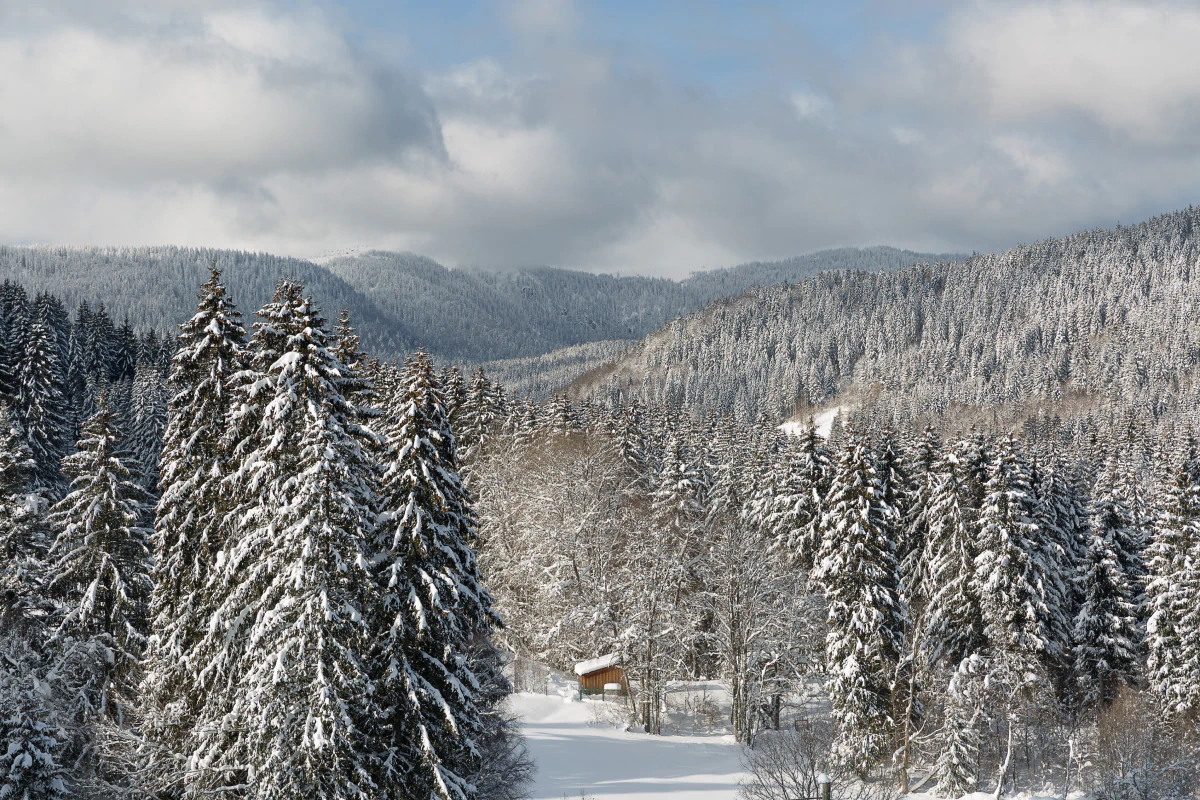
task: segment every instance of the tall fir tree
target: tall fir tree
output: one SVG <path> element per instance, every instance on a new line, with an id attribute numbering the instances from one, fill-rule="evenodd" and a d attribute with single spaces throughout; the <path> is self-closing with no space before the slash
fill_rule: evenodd
<path id="1" fill-rule="evenodd" d="M 929 502 L 929 527 L 920 560 L 928 569 L 925 613 L 922 619 L 922 636 L 926 658 L 932 663 L 953 668 L 971 655 L 980 651 L 984 643 L 984 628 L 980 599 L 974 582 L 976 557 L 978 553 L 977 530 L 977 511 L 971 507 L 968 466 L 960 457 L 970 444 L 961 440 L 939 459 L 934 469 L 934 483 Z"/>
<path id="2" fill-rule="evenodd" d="M 28 496 L 35 465 L 19 422 L 12 416 L 7 405 L 0 404 L 0 624 L 16 626 L 17 620 L 8 614 L 24 615 L 41 579 L 40 558 L 44 554 L 45 544 L 40 526 L 34 524 L 38 515 L 38 501 Z"/>
<path id="3" fill-rule="evenodd" d="M 1148 685 L 1167 714 L 1173 717 L 1200 708 L 1200 673 L 1189 657 L 1199 635 L 1186 627 L 1185 621 L 1200 602 L 1193 566 L 1200 547 L 1200 455 L 1194 435 L 1189 431 L 1182 441 L 1171 463 L 1162 470 L 1153 535 L 1147 554 L 1149 577 L 1146 590 L 1147 623 L 1146 627 L 1147 671 Z"/>
<path id="4" fill-rule="evenodd" d="M 374 666 L 392 734 L 393 769 L 411 769 L 406 784 L 412 797 L 474 798 L 470 777 L 480 766 L 480 753 L 473 742 L 485 729 L 480 693 L 489 683 L 487 676 L 475 674 L 481 662 L 471 657 L 474 643 L 498 623 L 476 565 L 474 551 L 474 517 L 467 492 L 458 473 L 457 454 L 446 411 L 430 358 L 422 352 L 407 360 L 391 410 L 379 500 L 380 516 L 373 557 L 378 587 L 389 624 Z"/>
<path id="5" fill-rule="evenodd" d="M 454 421 L 462 464 L 465 468 L 479 460 L 487 450 L 488 442 L 502 418 L 503 404 L 498 388 L 487 377 L 481 366 L 475 373 L 467 390 L 458 419 Z"/>
<path id="6" fill-rule="evenodd" d="M 1036 580 L 1037 571 L 1033 562 L 1040 557 L 1039 544 L 1040 533 L 1035 519 L 1034 502 L 1030 489 L 1028 467 L 1015 437 L 1010 434 L 998 442 L 989 471 L 979 521 L 978 554 L 975 560 L 974 590 L 979 599 L 989 653 L 1010 655 L 1029 668 L 1045 656 L 1048 640 L 1045 624 L 1047 610 Z"/>
<path id="7" fill-rule="evenodd" d="M 1119 689 L 1132 684 L 1136 680 L 1140 639 L 1131 587 L 1117 556 L 1113 531 L 1105 526 L 1103 518 L 1094 522 L 1091 541 L 1077 578 L 1082 586 L 1083 602 L 1076 617 L 1073 631 L 1074 649 L 1074 672 L 1084 703 L 1108 705 L 1115 698 Z"/>
<path id="8" fill-rule="evenodd" d="M 963 659 L 954 671 L 947 687 L 942 727 L 937 736 L 939 748 L 933 770 L 940 796 L 956 799 L 971 792 L 976 786 L 979 771 L 978 758 L 981 741 L 980 723 L 983 712 L 980 696 L 982 663 L 978 657 L 972 656 Z"/>
<path id="9" fill-rule="evenodd" d="M 197 726 L 216 715 L 232 714 L 223 731 L 199 742 L 191 761 L 207 768 L 196 789 L 207 792 L 244 784 L 246 796 L 265 799 L 303 795 L 334 800 L 375 796 L 381 745 L 375 725 L 380 715 L 367 663 L 371 642 L 370 618 L 377 601 L 368 568 L 367 543 L 372 531 L 371 469 L 362 441 L 371 438 L 341 390 L 352 374 L 334 355 L 323 318 L 299 285 L 285 279 L 261 314 L 251 346 L 255 365 L 262 365 L 260 392 L 250 396 L 262 404 L 252 450 L 245 455 L 242 477 L 251 479 L 256 490 L 223 552 L 217 579 L 224 589 L 205 636 L 239 640 L 242 644 L 222 659 L 231 697 L 209 698 Z"/>
<path id="10" fill-rule="evenodd" d="M 53 800 L 70 796 L 66 781 L 66 769 L 62 759 L 67 732 L 52 722 L 43 698 L 33 687 L 23 683 L 0 681 L 0 797 L 4 800 Z"/>
<path id="11" fill-rule="evenodd" d="M 61 479 L 60 465 L 68 447 L 69 419 L 64 392 L 63 368 L 60 363 L 57 335 L 45 319 L 35 318 L 32 323 L 27 340 L 19 378 L 20 385 L 17 401 L 18 414 L 26 435 L 36 465 L 35 476 L 41 486 L 53 492 L 58 490 Z"/>
<path id="12" fill-rule="evenodd" d="M 839 758 L 863 774 L 885 751 L 895 727 L 891 709 L 892 677 L 904 646 L 905 614 L 899 592 L 895 542 L 888 537 L 890 510 L 884 503 L 882 489 L 866 444 L 855 430 L 847 429 L 822 523 L 823 537 L 813 577 L 823 589 L 829 610 L 825 658 L 833 716 L 841 728 L 836 748 Z"/>
<path id="13" fill-rule="evenodd" d="M 923 609 L 928 600 L 930 562 L 924 558 L 930 527 L 933 521 L 931 509 L 939 476 L 938 468 L 943 448 L 936 431 L 927 425 L 920 436 L 914 440 L 909 458 L 912 489 L 907 511 L 900 521 L 901 526 L 897 556 L 900 566 L 904 595 L 911 610 Z"/>
<path id="14" fill-rule="evenodd" d="M 47 521 L 56 535 L 50 551 L 52 561 L 46 590 L 58 599 L 61 619 L 54 635 L 68 662 L 86 662 L 71 679 L 78 711 L 84 718 L 105 717 L 121 720 L 135 701 L 139 666 L 147 635 L 147 603 L 151 589 L 150 531 L 141 525 L 147 510 L 146 496 L 129 469 L 113 414 L 104 406 L 85 423 L 76 452 L 63 461 L 63 473 L 71 481 L 69 493 L 53 507 Z"/>
<path id="15" fill-rule="evenodd" d="M 130 444 L 137 461 L 137 469 L 142 485 L 150 491 L 157 490 L 164 435 L 167 422 L 167 401 L 164 384 L 159 380 L 157 366 L 150 363 L 138 363 L 131 387 Z"/>
<path id="16" fill-rule="evenodd" d="M 833 470 L 825 444 L 810 416 L 804 431 L 797 441 L 789 442 L 786 450 L 787 460 L 759 515 L 764 515 L 775 537 L 777 547 L 790 556 L 801 568 L 811 569 L 821 543 L 821 520 L 824 499 L 828 491 Z"/>
<path id="17" fill-rule="evenodd" d="M 218 554 L 222 549 L 232 505 L 222 483 L 231 468 L 223 439 L 232 399 L 230 381 L 245 368 L 245 334 L 237 311 L 215 267 L 199 293 L 198 313 L 180 326 L 179 345 L 165 391 L 169 392 L 161 460 L 160 499 L 156 509 L 154 590 L 150 606 L 152 628 L 143 693 L 147 735 L 157 747 L 155 756 L 166 759 L 161 768 L 171 774 L 174 756 L 181 752 L 192 724 L 204 703 L 206 693 L 201 677 L 203 666 L 194 650 L 213 610 L 218 587 L 210 584 Z M 155 368 L 152 359 L 138 365 L 147 383 Z M 178 775 L 168 774 L 165 781 L 172 786 L 179 781 Z"/>
<path id="18" fill-rule="evenodd" d="M 1100 523 L 1112 538 L 1111 546 L 1137 602 L 1141 601 L 1146 574 L 1144 559 L 1145 538 L 1145 519 L 1141 508 L 1145 503 L 1135 473 L 1114 445 L 1104 460 L 1093 487 L 1090 514 L 1093 519 L 1100 518 Z"/>

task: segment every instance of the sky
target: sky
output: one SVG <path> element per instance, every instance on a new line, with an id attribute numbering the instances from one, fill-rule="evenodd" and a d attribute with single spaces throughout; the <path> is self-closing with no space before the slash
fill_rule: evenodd
<path id="1" fill-rule="evenodd" d="M 1083 229 L 1133 222 L 1195 202 L 1200 167 L 1200 3 L 1050 2 L 627 0 L 370 0 L 234 3 L 217 0 L 0 0 L 0 241 L 10 243 L 220 246 L 307 257 L 365 247 L 415 251 L 454 266 L 516 267 L 540 265 L 681 277 L 695 270 L 791 256 L 829 247 L 885 244 L 929 251 L 987 251 Z"/>

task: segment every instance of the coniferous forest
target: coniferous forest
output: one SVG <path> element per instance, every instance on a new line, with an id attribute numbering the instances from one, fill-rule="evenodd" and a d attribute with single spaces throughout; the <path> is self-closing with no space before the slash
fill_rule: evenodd
<path id="1" fill-rule="evenodd" d="M 284 279 L 247 332 L 215 269 L 200 294 L 197 312 L 166 351 L 152 333 L 141 337 L 81 304 L 73 325 L 59 300 L 45 294 L 31 300 L 14 284 L 4 286 L 6 390 L 3 432 L 2 630 L 0 691 L 0 797 L 121 796 L 518 797 L 531 769 L 504 703 L 510 689 L 490 637 L 500 623 L 476 565 L 477 516 L 458 471 L 459 457 L 441 384 L 429 356 L 417 352 L 399 368 L 366 361 L 346 316 L 332 328 L 300 284 Z"/>
<path id="2" fill-rule="evenodd" d="M 171 336 L 114 324 L 105 311 L 4 285 L 0 481 L 0 797 L 518 798 L 534 771 L 506 697 L 529 681 L 529 663 L 564 671 L 600 653 L 617 654 L 633 690 L 619 705 L 623 725 L 654 736 L 668 727 L 672 684 L 717 679 L 729 690 L 728 728 L 745 748 L 747 798 L 809 797 L 819 773 L 832 775 L 836 797 L 885 797 L 918 789 L 954 799 L 970 792 L 1084 791 L 1101 798 L 1190 798 L 1200 790 L 1200 433 L 1195 429 L 1194 210 L 1115 232 L 1089 234 L 969 261 L 873 275 L 836 273 L 720 305 L 675 323 L 581 382 L 540 402 L 506 389 L 485 372 L 436 364 L 423 350 L 390 364 L 365 352 L 345 311 L 331 324 L 303 285 L 286 278 L 252 319 L 243 319 L 214 267 L 193 317 Z M 780 410 L 840 408 L 827 427 L 805 417 L 785 434 Z"/>

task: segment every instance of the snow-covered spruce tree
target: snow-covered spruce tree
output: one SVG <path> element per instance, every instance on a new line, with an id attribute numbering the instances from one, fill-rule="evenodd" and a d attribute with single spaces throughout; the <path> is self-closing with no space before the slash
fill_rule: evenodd
<path id="1" fill-rule="evenodd" d="M 702 501 L 703 483 L 694 458 L 681 437 L 674 434 L 668 441 L 664 450 L 661 468 L 656 477 L 652 498 L 652 510 L 659 522 L 674 535 L 682 539 L 692 537 L 697 525 L 704 515 L 704 505 Z"/>
<path id="2" fill-rule="evenodd" d="M 361 422 L 365 422 L 376 417 L 381 412 L 374 406 L 383 395 L 379 391 L 373 378 L 379 366 L 377 361 L 369 360 L 362 351 L 360 339 L 351 323 L 349 311 L 343 308 L 334 329 L 333 351 L 338 360 L 348 368 L 342 388 L 343 395 L 355 406 Z"/>
<path id="3" fill-rule="evenodd" d="M 946 691 L 942 728 L 937 737 L 939 749 L 933 772 L 939 794 L 946 798 L 957 798 L 972 791 L 978 781 L 980 737 L 979 729 L 982 715 L 980 689 L 983 678 L 984 662 L 977 656 L 969 656 L 961 661 L 953 673 Z"/>
<path id="4" fill-rule="evenodd" d="M 443 369 L 438 377 L 438 382 L 445 406 L 447 418 L 453 427 L 457 428 L 459 424 L 459 414 L 466 398 L 466 387 L 460 370 L 455 366 L 451 365 Z"/>
<path id="5" fill-rule="evenodd" d="M 68 357 L 66 367 L 66 382 L 63 390 L 70 430 L 68 440 L 77 440 L 83 422 L 95 411 L 93 400 L 89 393 L 89 377 L 86 370 L 85 359 L 86 321 L 91 313 L 85 300 L 78 306 L 76 318 L 71 330 L 68 347 Z"/>
<path id="6" fill-rule="evenodd" d="M 1074 542 L 1067 539 L 1076 533 L 1059 528 L 1059 514 L 1054 506 L 1055 476 L 1048 467 L 1045 459 L 1035 452 L 1029 466 L 1030 493 L 1033 499 L 1033 518 L 1036 534 L 1031 544 L 1036 550 L 1035 557 L 1031 559 L 1032 581 L 1038 589 L 1045 609 L 1042 625 L 1046 641 L 1044 661 L 1051 674 L 1062 676 L 1069 675 L 1074 643 L 1073 630 L 1077 609 L 1072 602 L 1068 586 L 1076 574 L 1077 559 L 1073 558 Z"/>
<path id="7" fill-rule="evenodd" d="M 115 327 L 102 302 L 90 316 L 85 341 L 85 362 L 89 376 L 100 386 L 112 379 L 112 366 L 115 361 Z"/>
<path id="8" fill-rule="evenodd" d="M 69 348 L 70 333 L 71 323 L 63 303 L 57 296 L 44 292 L 40 292 L 34 303 L 33 311 L 35 319 L 41 319 L 53 333 L 57 348 L 58 362 L 60 373 L 60 380 L 65 381 L 65 373 Z"/>
<path id="9" fill-rule="evenodd" d="M 26 681 L 15 676 L 7 680 L 0 676 L 0 800 L 50 800 L 69 796 L 65 778 L 65 770 L 61 758 L 67 733 L 51 722 L 42 696 Z"/>
<path id="10" fill-rule="evenodd" d="M 577 408 L 563 391 L 551 397 L 547 403 L 539 422 L 542 433 L 557 436 L 563 436 L 580 431 L 582 427 Z"/>
<path id="11" fill-rule="evenodd" d="M 454 433 L 454 418 L 460 417 L 465 395 L 458 369 L 451 369 L 452 390 L 458 398 L 454 416 L 447 412 L 445 433 L 432 437 L 444 475 L 442 488 L 443 510 L 447 534 L 442 545 L 455 553 L 449 564 L 457 566 L 459 608 L 463 629 L 468 632 L 469 670 L 479 684 L 475 703 L 480 719 L 480 733 L 472 742 L 478 754 L 467 777 L 480 800 L 495 800 L 514 795 L 522 795 L 532 774 L 532 762 L 525 751 L 523 739 L 506 704 L 513 687 L 503 673 L 503 658 L 492 642 L 492 634 L 503 625 L 493 608 L 494 600 L 485 586 L 477 564 L 478 524 L 472 497 L 464 482 L 457 438 Z M 507 774 L 510 782 L 501 788 L 497 786 L 498 774 Z M 427 354 L 419 351 L 414 360 L 429 359 Z M 490 783 L 493 787 L 490 795 L 484 793 Z M 498 403 L 501 399 L 494 395 L 491 402 Z"/>
<path id="12" fill-rule="evenodd" d="M 363 358 L 360 339 L 351 323 L 349 309 L 343 308 L 340 312 L 334 328 L 334 353 L 342 363 L 352 368 L 357 368 Z"/>
<path id="13" fill-rule="evenodd" d="M 822 504 L 830 483 L 832 468 L 824 442 L 810 417 L 804 432 L 797 441 L 789 441 L 786 451 L 786 463 L 777 484 L 767 496 L 767 507 L 758 510 L 774 534 L 777 546 L 802 568 L 810 570 L 821 542 L 821 526 Z"/>
<path id="14" fill-rule="evenodd" d="M 1168 716 L 1173 716 L 1200 708 L 1200 672 L 1196 672 L 1185 656 L 1185 651 L 1194 648 L 1197 634 L 1184 628 L 1184 620 L 1200 601 L 1191 565 L 1200 546 L 1200 457 L 1194 436 L 1189 432 L 1160 481 L 1153 537 L 1147 555 L 1149 578 L 1146 591 L 1148 617 L 1146 635 L 1147 661 L 1146 670 L 1149 686 Z"/>
<path id="15" fill-rule="evenodd" d="M 1146 574 L 1144 559 L 1145 538 L 1141 491 L 1133 472 L 1115 449 L 1110 451 L 1099 472 L 1092 490 L 1090 513 L 1092 530 L 1100 524 L 1112 540 L 1111 545 L 1121 570 L 1129 583 L 1135 601 L 1140 603 Z"/>
<path id="16" fill-rule="evenodd" d="M 380 704 L 384 706 L 391 733 L 392 762 L 388 766 L 392 774 L 401 776 L 411 797 L 439 797 L 462 800 L 474 797 L 470 776 L 481 768 L 481 754 L 475 741 L 485 733 L 485 711 L 479 694 L 488 683 L 502 680 L 499 675 L 477 675 L 474 667 L 487 666 L 480 657 L 471 658 L 473 645 L 499 623 L 491 609 L 492 601 L 477 571 L 474 550 L 474 514 L 457 470 L 457 454 L 431 360 L 421 351 L 407 361 L 391 408 L 378 503 L 380 512 L 372 559 L 386 623 L 374 666 Z"/>
<path id="17" fill-rule="evenodd" d="M 1019 740 L 1019 731 L 1029 726 L 1031 716 L 1036 714 L 1050 688 L 1046 675 L 1064 655 L 1054 649 L 1053 627 L 1038 577 L 1053 568 L 1045 562 L 1041 531 L 1036 521 L 1036 502 L 1030 489 L 1029 469 L 1016 438 L 1011 434 L 998 441 L 989 469 L 979 524 L 979 547 L 975 562 L 974 589 L 980 599 L 987 662 L 985 707 L 997 737 L 1007 736 L 1007 744 L 996 743 L 1005 752 L 997 771 L 997 793 L 1005 787 L 1013 769 L 1014 742 Z"/>
<path id="18" fill-rule="evenodd" d="M 30 306 L 24 287 L 6 280 L 0 288 L 0 301 L 3 305 L 5 325 L 4 335 L 9 371 L 14 381 L 9 399 L 15 398 L 19 389 L 19 371 L 31 325 Z"/>
<path id="19" fill-rule="evenodd" d="M 1061 562 L 1061 585 L 1055 585 L 1057 599 L 1062 608 L 1061 617 L 1073 621 L 1083 601 L 1082 586 L 1073 579 L 1076 565 L 1083 562 L 1090 540 L 1089 493 L 1078 470 L 1051 454 L 1044 461 L 1037 484 L 1033 487 L 1036 494 L 1038 523 L 1051 533 L 1045 539 L 1047 544 L 1057 544 L 1057 551 L 1050 552 Z"/>
<path id="20" fill-rule="evenodd" d="M 512 406 L 506 419 L 505 426 L 506 431 L 512 435 L 514 444 L 520 448 L 532 444 L 538 436 L 542 423 L 542 415 L 539 408 L 527 399 L 523 399 Z"/>
<path id="21" fill-rule="evenodd" d="M 648 436 L 646 431 L 643 410 L 639 404 L 631 404 L 623 409 L 616 438 L 621 457 L 634 481 L 640 486 L 646 487 L 650 476 L 650 467 L 647 454 Z"/>
<path id="22" fill-rule="evenodd" d="M 1 298 L 0 301 L 0 402 L 12 403 L 17 394 L 17 383 L 16 378 L 19 365 L 19 354 L 14 354 L 9 351 L 9 323 L 7 311 Z"/>
<path id="23" fill-rule="evenodd" d="M 47 592 L 58 599 L 61 617 L 54 635 L 60 665 L 55 668 L 71 695 L 76 713 L 84 719 L 103 717 L 122 722 L 126 708 L 135 704 L 139 662 L 146 643 L 148 602 L 151 588 L 150 531 L 141 526 L 147 510 L 146 496 L 126 463 L 128 457 L 120 448 L 121 434 L 110 411 L 104 406 L 85 423 L 76 452 L 63 460 L 63 473 L 70 482 L 69 493 L 53 507 L 47 521 L 56 536 L 50 550 Z"/>
<path id="24" fill-rule="evenodd" d="M 129 444 L 137 459 L 138 472 L 142 485 L 150 491 L 156 490 L 159 482 L 159 470 L 167 413 L 167 399 L 164 395 L 164 387 L 158 376 L 157 365 L 143 362 L 137 364 L 132 386 Z"/>
<path id="25" fill-rule="evenodd" d="M 929 663 L 952 668 L 982 648 L 984 628 L 979 596 L 974 581 L 977 546 L 977 511 L 970 507 L 970 491 L 959 454 L 968 444 L 960 440 L 953 449 L 942 456 L 935 466 L 934 483 L 929 503 L 929 527 L 921 558 L 928 571 L 926 608 L 922 620 L 923 649 Z"/>
<path id="26" fill-rule="evenodd" d="M 1038 531 L 1029 483 L 1028 467 L 1015 437 L 1010 434 L 998 442 L 990 468 L 978 528 L 978 553 L 975 559 L 974 590 L 979 599 L 989 653 L 1009 653 L 1030 667 L 1044 656 L 1048 642 L 1046 623 L 1047 608 L 1035 580 L 1036 570 L 1033 561 L 1041 557 Z"/>
<path id="27" fill-rule="evenodd" d="M 1082 585 L 1083 602 L 1076 617 L 1073 632 L 1074 675 L 1085 703 L 1107 705 L 1116 697 L 1118 690 L 1134 681 L 1138 666 L 1139 634 L 1131 588 L 1117 556 L 1112 529 L 1105 527 L 1106 519 L 1099 517 L 1093 520 L 1092 538 L 1084 560 L 1079 566 L 1078 579 Z"/>
<path id="28" fill-rule="evenodd" d="M 254 363 L 263 367 L 257 391 L 246 397 L 261 404 L 260 428 L 243 463 L 244 479 L 254 483 L 257 501 L 248 503 L 218 563 L 217 582 L 226 588 L 206 632 L 207 638 L 243 643 L 222 665 L 228 696 L 210 697 L 195 727 L 221 724 L 221 735 L 201 736 L 191 759 L 197 791 L 220 791 L 236 785 L 250 798 L 316 797 L 334 799 L 375 797 L 378 760 L 384 748 L 376 732 L 379 710 L 367 664 L 371 640 L 369 617 L 377 603 L 365 546 L 372 531 L 371 469 L 361 442 L 371 436 L 358 424 L 356 410 L 341 393 L 349 369 L 333 355 L 324 321 L 300 285 L 285 279 L 260 317 L 251 346 Z M 202 654 L 212 642 L 201 642 Z"/>
<path id="29" fill-rule="evenodd" d="M 867 446 L 854 429 L 847 429 L 822 522 L 823 537 L 813 577 L 823 590 L 829 609 L 825 659 L 833 716 L 840 726 L 837 748 L 839 758 L 863 774 L 884 754 L 894 728 L 891 710 L 892 677 L 904 645 L 905 615 L 898 588 L 898 567 L 895 556 L 895 542 L 889 538 L 889 515 Z"/>
<path id="30" fill-rule="evenodd" d="M 912 483 L 911 495 L 905 515 L 900 521 L 901 533 L 897 555 L 902 577 L 901 584 L 907 604 L 911 611 L 924 608 L 928 601 L 927 593 L 930 562 L 924 558 L 930 527 L 933 520 L 931 508 L 939 477 L 938 466 L 943 450 L 936 431 L 927 425 L 920 436 L 914 440 L 909 458 L 909 470 Z"/>
<path id="31" fill-rule="evenodd" d="M 486 453 L 489 439 L 502 419 L 503 403 L 498 387 L 487 378 L 481 366 L 472 378 L 456 423 L 456 439 L 464 468 L 474 463 Z"/>
<path id="32" fill-rule="evenodd" d="M 739 440 L 739 432 L 734 421 L 730 420 L 716 430 L 707 450 L 705 468 L 711 477 L 706 504 L 706 515 L 710 521 L 719 516 L 725 516 L 746 521 L 753 527 L 761 530 L 764 526 L 752 507 L 753 490 L 759 475 L 767 469 L 760 461 L 759 455 Z"/>
<path id="33" fill-rule="evenodd" d="M 19 387 L 16 407 L 36 464 L 35 477 L 40 486 L 54 492 L 59 489 L 61 461 L 67 450 L 69 427 L 68 412 L 63 394 L 65 373 L 60 363 L 57 336 L 46 320 L 35 318 L 31 324 L 19 375 Z"/>
<path id="34" fill-rule="evenodd" d="M 229 381 L 244 368 L 245 334 L 239 316 L 214 267 L 208 282 L 200 290 L 197 314 L 180 326 L 179 344 L 165 390 L 169 395 L 161 461 L 160 500 L 156 509 L 154 590 L 150 606 L 152 628 L 142 692 L 145 734 L 156 746 L 153 756 L 166 759 L 183 752 L 183 743 L 204 701 L 205 691 L 200 678 L 204 665 L 196 660 L 194 651 L 215 604 L 219 587 L 210 583 L 218 553 L 222 548 L 232 500 L 221 484 L 231 469 L 223 440 L 231 399 Z M 183 773 L 169 760 L 161 763 L 163 781 L 173 785 Z M 154 367 L 141 364 L 138 372 Z"/>
<path id="35" fill-rule="evenodd" d="M 36 510 L 29 507 L 27 494 L 35 465 L 19 423 L 11 416 L 7 405 L 0 403 L 0 622 L 5 621 L 7 612 L 18 606 L 37 580 L 33 572 L 33 562 L 45 544 L 36 540 L 36 532 L 30 523 Z"/>

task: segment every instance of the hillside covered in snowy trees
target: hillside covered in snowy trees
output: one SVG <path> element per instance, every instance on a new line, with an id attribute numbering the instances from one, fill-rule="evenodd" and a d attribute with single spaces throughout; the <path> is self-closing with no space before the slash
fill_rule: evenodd
<path id="1" fill-rule="evenodd" d="M 830 250 L 780 262 L 755 263 L 697 274 L 683 282 L 632 276 L 620 277 L 546 268 L 499 272 L 480 269 L 449 269 L 425 257 L 376 251 L 316 263 L 258 253 L 166 247 L 123 248 L 0 247 L 0 279 L 18 283 L 31 293 L 50 292 L 72 309 L 81 302 L 104 305 L 118 322 L 128 319 L 138 328 L 170 333 L 193 313 L 193 287 L 203 282 L 212 263 L 220 267 L 232 293 L 251 309 L 268 303 L 278 281 L 286 276 L 305 283 L 330 309 L 349 309 L 367 349 L 383 359 L 399 358 L 419 345 L 441 359 L 466 362 L 538 356 L 556 348 L 612 339 L 640 339 L 676 316 L 691 312 L 720 297 L 738 296 L 751 287 L 798 280 L 828 269 L 892 270 L 937 257 L 887 248 Z"/>
<path id="2" fill-rule="evenodd" d="M 886 403 L 904 415 L 1001 425 L 1017 423 L 1035 409 L 1067 414 L 1113 403 L 1160 417 L 1189 411 L 1200 400 L 1200 327 L 1195 323 L 1200 305 L 1200 209 L 1192 208 L 1132 226 L 1086 232 L 956 262 L 930 263 L 888 273 L 841 272 L 825 274 L 793 286 L 760 289 L 671 323 L 605 370 L 596 371 L 575 387 L 578 396 L 665 403 L 746 420 L 784 418 L 811 408 L 865 401 Z"/>

